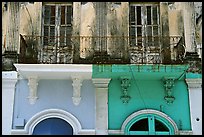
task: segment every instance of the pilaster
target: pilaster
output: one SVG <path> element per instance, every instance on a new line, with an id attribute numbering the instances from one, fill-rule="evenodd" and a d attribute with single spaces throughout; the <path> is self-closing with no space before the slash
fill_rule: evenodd
<path id="1" fill-rule="evenodd" d="M 14 71 L 10 71 L 6 72 L 2 72 L 2 135 L 10 135 L 11 133 L 12 126 L 13 110 L 14 103 L 15 87 L 17 80 L 17 73 Z"/>
<path id="2" fill-rule="evenodd" d="M 189 78 L 185 79 L 185 80 L 188 86 L 189 96 L 190 113 L 191 119 L 191 125 L 193 133 L 193 135 L 202 135 L 202 86 L 201 88 L 202 83 L 202 79 L 200 78 Z"/>
<path id="3" fill-rule="evenodd" d="M 96 78 L 98 79 L 93 79 L 93 82 L 96 88 L 96 126 L 95 124 L 96 128 L 96 134 L 101 135 L 107 135 L 108 133 L 108 85 L 111 79 L 102 79 Z"/>

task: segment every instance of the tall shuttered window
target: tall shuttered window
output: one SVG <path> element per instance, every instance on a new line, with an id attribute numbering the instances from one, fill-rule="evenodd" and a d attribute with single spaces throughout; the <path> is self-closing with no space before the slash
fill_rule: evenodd
<path id="1" fill-rule="evenodd" d="M 155 46 L 159 45 L 158 40 L 159 42 L 158 37 L 160 33 L 159 6 L 159 4 L 157 3 L 147 3 L 143 4 L 139 3 L 130 3 L 129 13 L 129 34 L 131 38 L 130 41 L 130 46 Z"/>
<path id="2" fill-rule="evenodd" d="M 45 4 L 43 8 L 43 34 L 44 38 L 43 41 L 43 45 L 54 46 L 54 45 L 61 46 L 70 46 L 70 38 L 72 31 L 72 14 L 73 16 L 72 9 L 72 4 Z"/>

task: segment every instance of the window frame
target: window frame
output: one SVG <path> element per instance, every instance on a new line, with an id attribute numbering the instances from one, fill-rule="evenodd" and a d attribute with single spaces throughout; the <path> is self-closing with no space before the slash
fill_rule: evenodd
<path id="1" fill-rule="evenodd" d="M 170 125 L 165 122 L 167 121 L 153 114 L 143 115 L 142 113 L 137 119 L 135 118 L 132 119 L 136 119 L 132 121 L 131 121 L 129 126 L 128 129 L 128 134 L 131 135 L 171 135 L 172 133 Z M 147 119 L 146 123 L 147 121 L 148 123 L 147 122 L 148 126 L 148 130 L 130 130 L 134 124 L 138 124 L 136 123 L 140 121 L 144 119 Z M 155 124 L 156 120 L 160 122 L 164 126 L 169 130 L 167 131 L 156 131 L 156 126 Z"/>
<path id="2" fill-rule="evenodd" d="M 70 33 L 71 36 L 72 28 L 73 12 L 73 4 L 71 3 L 54 2 L 49 2 L 51 3 L 43 3 L 42 16 L 42 36 L 45 37 L 45 33 L 44 29 L 46 25 L 47 26 L 49 30 L 48 30 L 47 34 L 48 32 L 48 37 L 53 37 L 49 34 L 51 33 L 50 31 L 50 27 L 54 27 L 54 31 L 55 31 L 54 37 L 59 36 L 61 36 L 61 32 L 60 32 L 62 27 L 68 27 L 66 28 L 70 27 L 71 31 L 70 32 L 66 32 L 65 31 L 65 35 L 66 37 L 68 33 Z M 55 6 L 55 22 L 56 23 L 52 24 L 50 22 L 47 24 L 45 24 L 45 6 Z M 58 13 L 57 10 L 61 12 L 61 7 L 64 6 L 65 6 L 65 10 L 68 11 L 68 6 L 71 6 L 71 11 L 72 9 L 71 16 L 71 22 L 69 23 L 67 23 L 67 12 L 65 12 L 65 23 L 63 24 L 61 24 L 61 13 Z M 58 40 L 59 43 L 62 41 Z M 58 20 L 58 22 L 56 18 L 60 19 Z M 41 43 L 44 45 L 44 42 Z"/>
<path id="3" fill-rule="evenodd" d="M 41 55 L 41 60 L 45 60 L 44 59 L 43 55 L 47 57 L 50 63 L 54 63 L 67 62 L 68 55 L 69 57 L 70 55 L 70 49 L 74 48 L 73 47 L 73 45 L 71 43 L 72 28 L 73 18 L 73 3 L 71 2 L 43 2 L 42 7 L 42 19 L 41 23 L 42 23 L 41 27 L 42 31 L 41 32 L 42 37 L 41 41 L 42 49 L 40 57 Z M 45 23 L 45 14 L 46 16 L 45 10 L 46 6 L 54 6 L 55 8 L 55 20 L 53 24 L 50 21 L 51 17 L 51 13 L 48 13 L 49 16 L 48 23 Z M 65 6 L 64 15 L 65 13 L 65 23 L 63 24 L 61 24 L 61 12 L 62 6 Z M 54 35 L 51 35 L 51 26 L 54 30 Z M 45 34 L 45 29 L 46 25 L 48 29 L 47 34 L 46 36 Z M 67 21 L 69 20 L 67 18 L 70 13 L 70 16 L 71 15 L 68 23 Z M 62 30 L 63 30 L 64 35 L 61 35 Z M 68 7 L 71 7 L 70 10 L 69 9 Z M 69 13 L 67 12 L 69 11 L 72 11 Z M 63 29 L 61 28 L 65 27 L 65 29 Z M 51 7 L 49 10 L 51 11 Z"/>
<path id="4" fill-rule="evenodd" d="M 149 2 L 145 3 L 137 2 L 132 2 L 130 3 L 129 4 L 129 36 L 134 38 L 135 36 L 135 40 L 136 41 L 132 42 L 134 45 L 130 44 L 131 48 L 133 46 L 139 45 L 138 43 L 141 41 L 141 45 L 140 46 L 144 47 L 148 42 L 148 41 L 145 41 L 144 37 L 148 37 L 147 28 L 147 27 L 151 27 L 151 36 L 149 37 L 149 41 L 152 41 L 150 39 L 154 40 L 154 38 L 159 37 L 161 35 L 161 31 L 160 14 L 160 7 L 159 2 Z M 147 24 L 147 13 L 145 13 L 146 8 L 150 6 L 151 8 L 151 24 Z M 138 25 L 137 18 L 137 8 L 135 7 L 141 7 L 141 24 Z M 153 16 L 153 7 L 157 7 L 157 24 L 152 24 L 154 23 Z M 131 7 L 134 7 L 134 21 L 131 21 Z M 138 35 L 138 29 L 136 29 L 140 27 L 141 29 L 141 39 L 139 39 L 140 35 Z M 154 35 L 154 27 L 157 27 L 157 35 Z M 131 35 L 132 28 L 134 28 L 134 33 L 132 33 L 136 35 Z M 144 14 L 143 16 L 142 18 L 142 14 Z M 130 42 L 131 44 L 131 40 Z"/>

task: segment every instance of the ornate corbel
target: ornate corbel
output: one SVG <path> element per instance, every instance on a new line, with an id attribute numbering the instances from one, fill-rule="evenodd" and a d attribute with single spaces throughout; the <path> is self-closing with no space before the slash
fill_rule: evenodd
<path id="1" fill-rule="evenodd" d="M 72 79 L 73 83 L 72 81 L 73 91 L 73 97 L 72 98 L 74 105 L 78 105 L 80 103 L 81 97 L 81 93 L 82 79 L 78 77 L 73 77 Z"/>
<path id="2" fill-rule="evenodd" d="M 129 88 L 131 84 L 130 83 L 130 78 L 126 77 L 121 77 L 120 80 L 121 78 L 121 82 L 122 94 L 120 98 L 121 99 L 123 103 L 128 103 L 131 97 L 128 95 L 128 88 Z"/>
<path id="3" fill-rule="evenodd" d="M 175 99 L 175 98 L 172 94 L 172 88 L 174 87 L 175 79 L 174 77 L 164 77 L 163 79 L 164 85 L 166 92 L 166 94 L 164 98 L 168 104 L 173 103 L 173 102 Z"/>
<path id="4" fill-rule="evenodd" d="M 27 79 L 29 80 L 28 81 L 29 91 L 30 89 L 28 98 L 30 103 L 31 104 L 35 104 L 36 101 L 38 97 L 37 98 L 37 93 L 38 79 L 35 77 L 31 77 Z"/>

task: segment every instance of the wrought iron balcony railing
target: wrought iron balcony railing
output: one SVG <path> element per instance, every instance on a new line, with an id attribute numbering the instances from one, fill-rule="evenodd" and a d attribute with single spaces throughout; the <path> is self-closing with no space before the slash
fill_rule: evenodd
<path id="1" fill-rule="evenodd" d="M 21 63 L 60 64 L 78 63 L 82 64 L 86 63 L 91 64 L 146 64 L 160 64 L 164 63 L 168 64 L 175 63 L 182 63 L 184 47 L 184 42 L 181 36 L 158 37 L 142 37 L 120 36 L 105 36 L 101 37 L 97 36 L 75 36 L 57 37 L 33 36 L 21 35 L 21 39 L 19 59 L 19 63 Z"/>

